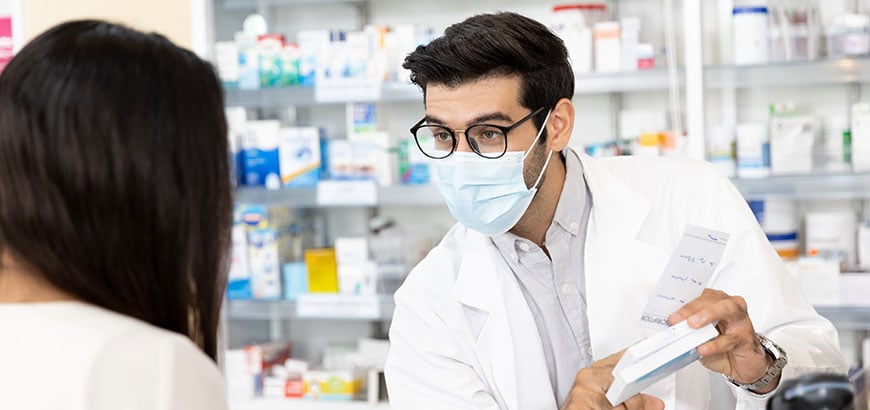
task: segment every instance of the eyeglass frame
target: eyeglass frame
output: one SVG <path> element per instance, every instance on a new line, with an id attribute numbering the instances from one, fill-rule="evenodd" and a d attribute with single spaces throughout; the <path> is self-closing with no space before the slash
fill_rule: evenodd
<path id="1" fill-rule="evenodd" d="M 487 126 L 495 128 L 503 133 L 505 140 L 504 149 L 498 156 L 485 156 L 472 144 L 469 145 L 473 152 L 482 157 L 488 159 L 497 159 L 505 155 L 508 146 L 507 139 L 508 133 L 511 131 L 542 112 L 542 111 L 548 107 L 542 106 L 511 125 L 509 126 L 502 126 L 484 123 L 477 123 L 469 125 L 463 130 L 454 130 L 443 125 L 433 124 L 424 124 L 426 117 L 423 118 L 414 125 L 409 130 L 414 138 L 419 150 L 428 157 L 434 159 L 444 159 L 450 157 L 456 150 L 458 142 L 457 132 L 462 132 L 468 138 L 466 132 L 470 128 L 478 126 Z M 439 157 L 432 156 L 423 149 L 417 136 L 417 131 L 424 127 L 436 127 L 446 130 L 452 138 L 453 143 L 451 149 L 447 155 Z"/>

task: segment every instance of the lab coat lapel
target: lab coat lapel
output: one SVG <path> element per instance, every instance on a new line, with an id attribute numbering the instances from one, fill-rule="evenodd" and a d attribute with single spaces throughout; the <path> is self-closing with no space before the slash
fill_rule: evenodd
<path id="1" fill-rule="evenodd" d="M 618 351 L 651 334 L 647 329 L 637 326 L 643 310 L 668 259 L 668 252 L 664 249 L 639 239 L 645 230 L 655 229 L 655 221 L 646 221 L 652 205 L 650 201 L 629 187 L 618 178 L 603 164 L 584 155 L 579 155 L 593 203 L 587 234 L 585 258 L 587 312 L 594 359 L 600 359 Z"/>
<path id="2" fill-rule="evenodd" d="M 465 307 L 470 316 L 480 317 L 482 312 L 485 316 L 477 329 L 471 329 L 472 335 L 477 334 L 477 351 L 485 371 L 492 371 L 488 376 L 494 385 L 495 394 L 499 395 L 508 409 L 547 409 L 556 407 L 542 346 L 533 317 L 515 279 L 510 273 L 510 268 L 499 254 L 489 238 L 469 229 L 465 241 L 466 249 L 452 293 Z"/>

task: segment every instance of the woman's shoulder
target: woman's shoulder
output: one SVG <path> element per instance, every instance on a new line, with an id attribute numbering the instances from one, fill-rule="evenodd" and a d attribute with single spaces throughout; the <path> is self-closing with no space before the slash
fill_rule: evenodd
<path id="1" fill-rule="evenodd" d="M 187 337 L 103 308 L 77 302 L 58 302 L 37 304 L 0 305 L 0 325 L 18 329 L 16 333 L 0 337 L 0 362 L 8 361 L 15 370 L 31 379 L 42 376 L 44 387 L 58 394 L 37 398 L 16 393 L 17 389 L 28 391 L 30 381 L 5 379 L 0 375 L 0 392 L 12 395 L 0 400 L 0 408 L 7 408 L 4 404 L 34 402 L 45 404 L 44 408 L 64 408 L 97 410 L 123 408 L 138 409 L 226 409 L 225 390 L 220 372 L 215 363 Z M 45 368 L 62 368 L 65 372 L 45 374 Z"/>
<path id="2" fill-rule="evenodd" d="M 103 319 L 114 331 L 105 335 L 102 345 L 89 370 L 87 377 L 89 387 L 86 393 L 86 400 L 92 408 L 110 408 L 121 397 L 133 398 L 144 408 L 222 409 L 226 407 L 225 401 L 226 393 L 221 374 L 215 363 L 206 355 L 187 337 L 113 312 L 102 312 Z"/>

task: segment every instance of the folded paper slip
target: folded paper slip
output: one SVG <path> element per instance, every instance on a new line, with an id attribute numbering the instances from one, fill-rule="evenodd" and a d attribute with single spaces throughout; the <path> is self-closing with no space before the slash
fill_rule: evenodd
<path id="1" fill-rule="evenodd" d="M 684 320 L 630 347 L 613 369 L 614 380 L 606 395 L 611 404 L 616 406 L 648 387 L 688 365 L 700 358 L 696 350 L 698 346 L 720 335 L 712 323 L 698 329 L 691 329 Z"/>

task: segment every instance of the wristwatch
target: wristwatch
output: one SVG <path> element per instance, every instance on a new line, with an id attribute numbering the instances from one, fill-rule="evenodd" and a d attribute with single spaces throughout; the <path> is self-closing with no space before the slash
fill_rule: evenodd
<path id="1" fill-rule="evenodd" d="M 771 357 L 774 361 L 768 368 L 762 377 L 758 380 L 752 383 L 746 384 L 739 383 L 727 375 L 723 375 L 728 381 L 739 388 L 755 392 L 766 386 L 780 374 L 788 361 L 786 352 L 772 341 L 761 334 L 756 334 L 767 355 Z"/>

